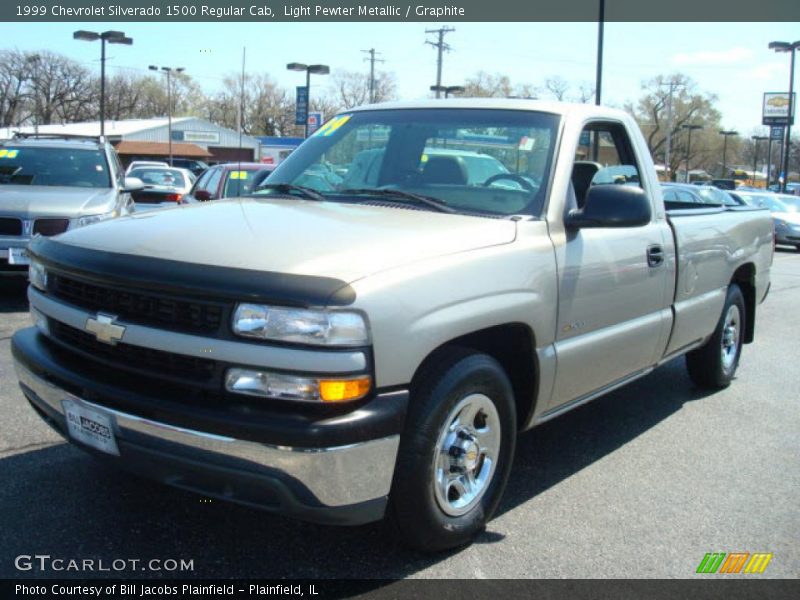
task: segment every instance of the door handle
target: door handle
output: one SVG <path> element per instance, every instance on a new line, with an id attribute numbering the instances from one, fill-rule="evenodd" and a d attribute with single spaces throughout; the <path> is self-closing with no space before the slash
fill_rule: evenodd
<path id="1" fill-rule="evenodd" d="M 664 263 L 664 253 L 662 247 L 659 245 L 652 245 L 647 248 L 647 261 L 649 267 L 657 267 Z"/>

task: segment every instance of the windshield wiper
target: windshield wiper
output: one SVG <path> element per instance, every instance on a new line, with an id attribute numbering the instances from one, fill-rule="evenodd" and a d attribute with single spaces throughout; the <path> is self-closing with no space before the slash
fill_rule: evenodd
<path id="1" fill-rule="evenodd" d="M 440 212 L 452 214 L 458 212 L 443 202 L 433 197 L 423 195 L 396 189 L 386 188 L 354 188 L 350 189 L 338 190 L 337 193 L 341 194 L 364 195 L 368 195 L 384 197 L 390 200 L 401 201 L 409 201 L 424 205 Z"/>
<path id="2" fill-rule="evenodd" d="M 256 192 L 263 190 L 274 190 L 279 193 L 284 194 L 290 194 L 293 192 L 299 193 L 299 195 L 305 199 L 323 201 L 326 199 L 324 195 L 311 188 L 294 184 L 284 183 L 265 183 L 257 187 L 253 196 L 259 196 Z"/>

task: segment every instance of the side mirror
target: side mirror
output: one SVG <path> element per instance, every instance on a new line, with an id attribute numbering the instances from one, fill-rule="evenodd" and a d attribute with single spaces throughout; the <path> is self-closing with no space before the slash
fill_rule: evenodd
<path id="1" fill-rule="evenodd" d="M 143 190 L 145 186 L 142 180 L 138 178 L 134 177 L 125 177 L 123 181 L 123 187 L 122 192 L 126 193 L 130 193 L 139 191 Z"/>
<path id="2" fill-rule="evenodd" d="M 646 225 L 650 222 L 652 213 L 650 200 L 642 189 L 637 186 L 627 186 L 611 184 L 593 186 L 589 188 L 583 208 L 570 211 L 565 219 L 565 226 L 569 229 L 592 228 L 612 228 L 635 227 Z"/>
<path id="3" fill-rule="evenodd" d="M 196 200 L 201 201 L 208 201 L 212 199 L 210 193 L 206 190 L 196 190 L 193 195 Z"/>

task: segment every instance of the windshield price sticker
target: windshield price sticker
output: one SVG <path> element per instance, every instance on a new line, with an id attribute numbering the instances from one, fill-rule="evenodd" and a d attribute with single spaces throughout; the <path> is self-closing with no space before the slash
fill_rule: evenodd
<path id="1" fill-rule="evenodd" d="M 14 150 L 0 149 L 0 158 L 5 158 L 12 159 L 17 157 L 19 153 L 19 150 Z"/>
<path id="2" fill-rule="evenodd" d="M 352 115 L 341 115 L 343 116 L 336 117 L 327 122 L 315 132 L 314 136 L 330 136 L 342 126 L 349 121 Z"/>
<path id="3" fill-rule="evenodd" d="M 232 171 L 230 175 L 230 179 L 237 180 L 245 180 L 249 177 L 247 171 Z"/>

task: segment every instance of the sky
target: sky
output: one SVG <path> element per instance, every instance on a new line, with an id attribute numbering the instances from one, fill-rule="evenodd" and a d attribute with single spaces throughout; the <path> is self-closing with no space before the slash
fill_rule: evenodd
<path id="1" fill-rule="evenodd" d="M 0 48 L 26 50 L 48 49 L 68 56 L 99 71 L 99 44 L 72 40 L 73 30 L 119 29 L 135 40 L 133 46 L 109 46 L 107 68 L 146 72 L 149 64 L 184 67 L 208 93 L 220 88 L 223 75 L 241 70 L 242 51 L 245 47 L 247 72 L 266 72 L 285 88 L 304 84 L 304 74 L 285 70 L 288 62 L 329 64 L 332 70 L 369 71 L 363 50 L 375 48 L 385 62 L 376 67 L 395 74 L 401 99 L 427 98 L 436 74 L 436 50 L 424 41 L 433 38 L 424 31 L 450 24 L 456 29 L 445 38 L 452 48 L 444 57 L 443 80 L 444 85 L 459 85 L 480 70 L 508 75 L 513 83 L 542 85 L 546 78 L 557 75 L 572 84 L 575 91 L 582 82 L 594 83 L 597 37 L 597 23 L 143 23 L 0 23 Z M 602 98 L 604 104 L 619 106 L 642 95 L 641 83 L 660 74 L 685 73 L 697 82 L 700 89 L 717 95 L 723 126 L 748 135 L 767 131 L 761 124 L 762 93 L 788 90 L 789 55 L 773 53 L 766 46 L 773 40 L 792 41 L 800 39 L 800 23 L 606 23 Z M 312 96 L 330 85 L 325 76 L 312 76 Z"/>

